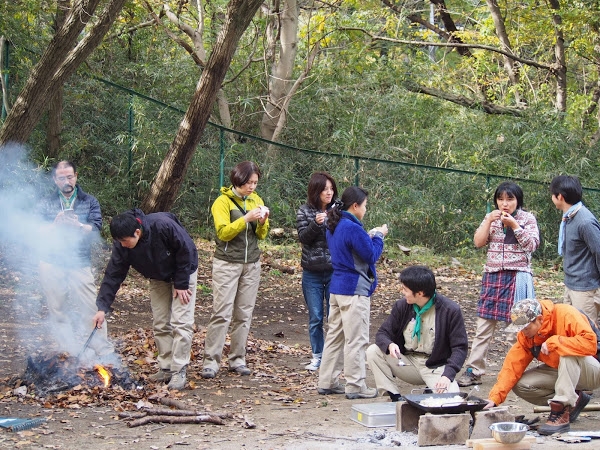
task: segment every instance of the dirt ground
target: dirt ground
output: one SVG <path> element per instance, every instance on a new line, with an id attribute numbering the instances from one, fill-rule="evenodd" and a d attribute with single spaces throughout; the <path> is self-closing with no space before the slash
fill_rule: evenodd
<path id="1" fill-rule="evenodd" d="M 9 258 L 11 250 L 0 250 L 0 416 L 27 418 L 40 417 L 48 419 L 45 424 L 16 434 L 0 429 L 0 448 L 109 449 L 124 445 L 133 449 L 156 449 L 186 447 L 200 449 L 374 449 L 416 446 L 417 435 L 397 432 L 392 428 L 368 428 L 350 420 L 352 406 L 361 403 L 390 401 L 387 397 L 370 400 L 347 400 L 343 395 L 321 396 L 316 393 L 317 375 L 303 369 L 311 357 L 307 331 L 307 314 L 301 292 L 297 252 L 286 248 L 269 250 L 264 254 L 262 279 L 248 345 L 248 364 L 254 373 L 247 378 L 228 373 L 225 364 L 215 380 L 204 380 L 200 377 L 204 332 L 211 311 L 210 278 L 211 242 L 198 241 L 200 264 L 195 333 L 192 360 L 188 370 L 189 389 L 179 392 L 169 392 L 162 386 L 146 382 L 146 377 L 157 369 L 151 330 L 151 315 L 145 280 L 134 274 L 128 278 L 113 306 L 116 310 L 109 320 L 109 333 L 130 373 L 139 383 L 139 389 L 128 391 L 122 389 L 79 386 L 65 393 L 41 396 L 32 391 L 19 395 L 15 391 L 30 355 L 51 352 L 53 344 L 45 327 L 47 313 L 33 267 L 23 269 Z M 209 411 L 229 414 L 222 424 L 169 424 L 153 423 L 131 428 L 119 414 L 135 411 L 144 406 L 159 407 L 158 397 L 178 399 L 194 410 Z M 434 268 L 440 292 L 459 302 L 462 308 L 469 336 L 473 336 L 480 279 L 480 271 L 465 269 L 456 258 Z M 398 294 L 397 274 L 405 266 L 420 262 L 417 250 L 410 256 L 382 260 L 379 265 L 380 285 L 372 299 L 371 316 L 371 341 Z M 489 369 L 478 396 L 485 398 L 501 365 L 506 346 L 502 332 L 497 332 L 489 357 Z M 536 272 L 536 288 L 540 298 L 559 299 L 562 287 L 555 273 Z M 571 430 L 597 430 L 600 412 L 583 412 Z M 566 444 L 546 436 L 531 448 L 593 448 L 594 443 Z M 515 414 L 535 418 L 532 407 L 510 393 L 506 403 Z M 98 265 L 100 270 L 108 257 L 107 249 L 98 249 Z M 413 386 L 401 385 L 402 393 L 408 393 Z M 596 391 L 591 403 L 600 397 L 600 391 Z M 369 371 L 368 385 L 375 386 Z M 434 448 L 467 448 L 461 445 Z"/>

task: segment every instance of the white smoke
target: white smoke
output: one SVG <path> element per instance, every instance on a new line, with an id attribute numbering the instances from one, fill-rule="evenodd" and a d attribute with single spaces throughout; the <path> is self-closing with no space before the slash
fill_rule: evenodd
<path id="1" fill-rule="evenodd" d="M 65 259 L 74 258 L 76 242 L 71 234 L 58 231 L 42 213 L 40 207 L 40 201 L 56 189 L 49 173 L 32 163 L 28 157 L 28 149 L 21 145 L 9 144 L 0 148 L 0 269 L 5 272 L 1 282 L 12 283 L 13 296 L 7 295 L 2 298 L 5 310 L 15 318 L 5 317 L 0 320 L 17 333 L 13 359 L 22 358 L 24 364 L 27 357 L 35 352 L 53 351 L 66 351 L 76 355 L 85 343 L 87 336 L 76 335 L 72 326 L 58 326 L 51 320 L 39 278 L 39 265 L 41 260 L 48 259 L 48 255 L 60 255 Z M 71 316 L 68 321 L 72 324 L 82 324 L 76 308 L 69 308 Z M 88 332 L 93 329 L 90 321 Z"/>

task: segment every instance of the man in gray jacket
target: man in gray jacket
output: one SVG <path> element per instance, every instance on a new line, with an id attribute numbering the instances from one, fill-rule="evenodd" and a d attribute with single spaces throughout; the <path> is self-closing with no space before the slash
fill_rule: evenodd
<path id="1" fill-rule="evenodd" d="M 600 225 L 595 217 L 582 203 L 582 186 L 577 177 L 562 175 L 554 177 L 550 185 L 553 203 L 563 214 L 559 232 L 558 247 L 558 253 L 563 256 L 563 265 L 565 290 L 564 297 L 564 303 L 571 304 L 585 313 L 596 325 L 600 306 Z"/>

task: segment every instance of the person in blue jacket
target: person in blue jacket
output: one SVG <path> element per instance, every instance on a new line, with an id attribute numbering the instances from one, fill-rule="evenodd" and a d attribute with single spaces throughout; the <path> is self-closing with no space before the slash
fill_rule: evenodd
<path id="1" fill-rule="evenodd" d="M 368 232 L 363 228 L 362 220 L 366 214 L 368 193 L 360 187 L 352 186 L 345 189 L 340 200 L 336 201 L 328 213 L 328 220 L 326 237 L 331 257 L 333 272 L 330 287 L 330 306 L 327 335 L 323 352 L 318 385 L 318 393 L 322 395 L 335 394 L 345 394 L 347 399 L 372 398 L 377 396 L 377 390 L 366 386 L 366 350 L 369 340 L 370 298 L 377 285 L 377 278 L 375 264 L 382 254 L 384 242 L 388 229 L 385 224 Z M 341 385 L 338 379 L 343 369 L 347 385 Z"/>
<path id="2" fill-rule="evenodd" d="M 96 302 L 98 310 L 93 320 L 98 328 L 104 323 L 106 313 L 110 311 L 117 292 L 131 267 L 150 280 L 150 299 L 153 316 L 154 337 L 158 352 L 158 372 L 150 376 L 150 380 L 157 382 L 168 382 L 168 389 L 182 390 L 186 383 L 186 368 L 190 360 L 193 332 L 198 262 L 198 253 L 194 242 L 174 214 L 166 212 L 159 212 L 146 215 L 139 209 L 134 209 L 118 215 L 113 218 L 110 225 L 110 232 L 114 240 L 111 257 L 106 269 Z"/>

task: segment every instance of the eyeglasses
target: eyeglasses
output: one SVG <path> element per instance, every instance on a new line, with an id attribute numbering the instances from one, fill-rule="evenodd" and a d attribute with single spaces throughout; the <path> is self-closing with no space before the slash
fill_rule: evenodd
<path id="1" fill-rule="evenodd" d="M 71 181 L 76 178 L 75 177 L 74 175 L 68 175 L 70 176 L 66 176 L 56 177 L 56 180 L 60 182 L 69 181 Z"/>

